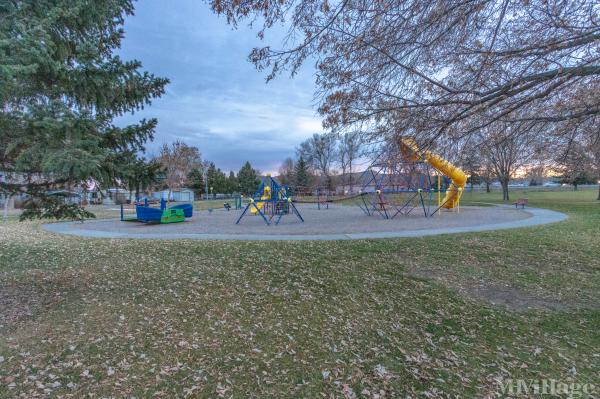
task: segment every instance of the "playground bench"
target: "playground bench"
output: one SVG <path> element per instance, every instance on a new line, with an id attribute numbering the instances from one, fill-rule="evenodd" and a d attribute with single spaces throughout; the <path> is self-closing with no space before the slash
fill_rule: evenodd
<path id="1" fill-rule="evenodd" d="M 528 204 L 528 199 L 526 198 L 519 198 L 514 202 L 515 208 L 518 208 L 520 206 L 523 210 L 525 206 L 526 205 Z"/>

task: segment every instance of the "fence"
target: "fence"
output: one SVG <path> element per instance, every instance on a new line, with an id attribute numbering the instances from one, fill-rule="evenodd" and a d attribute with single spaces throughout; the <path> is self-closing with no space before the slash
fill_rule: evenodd
<path id="1" fill-rule="evenodd" d="M 570 185 L 552 186 L 531 186 L 509 185 L 509 192 L 514 191 L 542 192 L 557 192 L 574 191 L 574 186 Z M 465 185 L 465 192 L 486 192 L 486 185 L 475 185 L 472 190 L 470 185 Z M 598 185 L 578 185 L 576 190 L 598 190 Z M 490 185 L 490 192 L 498 192 L 502 190 L 502 187 L 498 185 Z"/>

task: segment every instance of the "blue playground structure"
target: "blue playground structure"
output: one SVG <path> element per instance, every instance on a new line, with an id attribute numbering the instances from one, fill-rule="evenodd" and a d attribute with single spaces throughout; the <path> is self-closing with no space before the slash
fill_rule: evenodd
<path id="1" fill-rule="evenodd" d="M 183 210 L 184 216 L 186 218 L 191 218 L 193 215 L 193 205 L 191 204 L 178 204 L 180 205 L 175 205 L 169 208 L 170 209 L 179 209 Z"/>
<path id="2" fill-rule="evenodd" d="M 275 225 L 278 225 L 284 215 L 293 214 L 303 223 L 304 219 L 294 204 L 288 187 L 281 185 L 273 178 L 269 175 L 263 180 L 236 222 L 237 225 L 246 215 L 256 215 L 261 217 L 267 225 L 270 225 L 273 219 L 276 218 Z"/>
<path id="3" fill-rule="evenodd" d="M 136 202 L 136 217 L 126 217 L 124 214 L 124 209 L 121 203 L 121 221 L 136 221 L 146 223 L 159 223 L 163 224 L 170 223 L 183 222 L 187 218 L 191 218 L 193 215 L 193 204 L 180 204 L 167 208 L 167 200 L 161 199 L 160 203 L 160 208 L 154 208 L 149 206 L 147 197 L 143 202 L 140 201 Z"/>

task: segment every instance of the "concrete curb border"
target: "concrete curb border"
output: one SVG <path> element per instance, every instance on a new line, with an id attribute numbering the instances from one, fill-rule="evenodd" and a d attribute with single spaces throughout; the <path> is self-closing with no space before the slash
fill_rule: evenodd
<path id="1" fill-rule="evenodd" d="M 89 230 L 77 228 L 78 222 L 65 222 L 44 224 L 43 229 L 48 232 L 91 238 L 138 239 L 170 240 L 177 239 L 212 240 L 257 241 L 296 241 L 329 240 L 379 239 L 384 238 L 412 238 L 446 234 L 452 234 L 510 229 L 537 226 L 566 220 L 568 216 L 563 213 L 540 208 L 528 208 L 524 211 L 533 216 L 521 220 L 475 226 L 453 227 L 429 229 L 386 232 L 352 233 L 328 234 L 286 235 L 215 234 L 197 233 L 167 233 L 157 234 L 151 233 L 141 234 L 123 233 L 107 231 Z M 507 205 L 496 205 L 506 207 Z"/>

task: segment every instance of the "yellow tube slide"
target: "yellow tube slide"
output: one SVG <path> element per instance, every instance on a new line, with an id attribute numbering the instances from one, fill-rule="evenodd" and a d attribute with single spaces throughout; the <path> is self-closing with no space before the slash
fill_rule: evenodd
<path id="1" fill-rule="evenodd" d="M 263 195 L 261 196 L 261 200 L 267 200 L 271 198 L 271 189 L 268 185 L 264 187 Z M 255 204 L 256 208 L 252 206 L 250 210 L 252 215 L 254 215 L 258 213 L 257 208 L 261 210 L 264 206 L 266 202 L 259 202 Z"/>
<path id="2" fill-rule="evenodd" d="M 467 176 L 462 170 L 438 155 L 428 151 L 421 151 L 414 140 L 410 138 L 401 138 L 401 150 L 410 155 L 410 159 L 414 159 L 419 157 L 423 158 L 438 171 L 451 179 L 451 182 L 442 201 L 441 206 L 447 209 L 451 209 L 457 206 L 467 180 Z"/>

